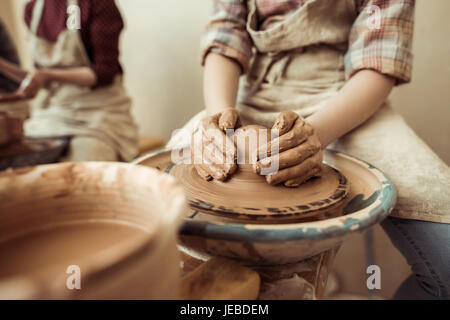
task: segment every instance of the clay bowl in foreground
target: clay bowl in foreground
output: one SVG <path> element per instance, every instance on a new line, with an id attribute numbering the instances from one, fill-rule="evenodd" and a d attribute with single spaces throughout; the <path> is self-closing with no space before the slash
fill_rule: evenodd
<path id="1" fill-rule="evenodd" d="M 89 163 L 69 163 L 39 166 L 7 171 L 0 174 L 0 262 L 0 299 L 174 299 L 179 276 L 179 260 L 176 244 L 177 231 L 180 219 L 186 208 L 183 192 L 172 177 L 149 168 L 127 164 L 93 162 Z M 73 266 L 79 267 L 81 289 L 77 290 L 75 278 L 69 278 L 77 273 Z"/>

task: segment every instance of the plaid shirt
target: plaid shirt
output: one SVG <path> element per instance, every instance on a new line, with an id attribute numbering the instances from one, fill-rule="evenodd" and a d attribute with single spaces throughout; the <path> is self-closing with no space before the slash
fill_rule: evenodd
<path id="1" fill-rule="evenodd" d="M 19 61 L 16 49 L 3 22 L 0 19 L 0 57 L 6 60 L 15 64 L 19 64 Z M 1 74 L 0 75 L 0 92 L 13 92 L 18 88 L 18 84 L 10 80 Z"/>
<path id="2" fill-rule="evenodd" d="M 411 71 L 412 59 L 411 48 L 413 33 L 413 21 L 415 0 L 354 0 L 358 12 L 349 35 L 348 50 L 345 56 L 345 71 L 347 80 L 360 69 L 371 69 L 398 79 L 396 83 L 408 83 L 411 79 Z M 246 30 L 247 10 L 246 0 L 213 0 L 213 11 L 205 34 L 202 40 L 202 65 L 209 51 L 218 53 L 237 61 L 245 73 L 247 70 L 252 50 L 252 43 L 249 35 Z M 307 0 L 257 0 L 256 8 L 259 25 L 259 29 L 263 30 L 291 15 L 304 4 Z M 380 28 L 369 28 L 368 19 L 371 15 L 371 6 L 378 6 L 380 10 Z"/>

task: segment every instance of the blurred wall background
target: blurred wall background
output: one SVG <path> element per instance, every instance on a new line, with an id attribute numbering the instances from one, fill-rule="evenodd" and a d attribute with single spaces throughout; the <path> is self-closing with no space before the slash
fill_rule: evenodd
<path id="1" fill-rule="evenodd" d="M 142 134 L 161 136 L 168 139 L 173 130 L 180 127 L 192 116 L 203 108 L 202 91 L 202 70 L 199 63 L 199 45 L 201 35 L 208 17 L 210 1 L 206 0 L 187 1 L 183 0 L 117 0 L 126 24 L 126 29 L 122 37 L 122 61 L 125 72 L 126 85 L 134 101 L 134 111 Z M 416 8 L 416 21 L 415 26 L 413 83 L 395 89 L 391 97 L 394 106 L 414 129 L 446 163 L 450 164 L 450 24 L 447 16 L 450 11 L 450 0 L 436 0 L 430 1 L 418 0 Z M 354 240 L 346 242 L 337 257 L 335 269 L 343 283 L 343 288 L 348 292 L 366 294 L 365 281 L 365 263 L 363 236 L 358 234 Z M 376 227 L 374 231 L 376 247 L 376 262 L 387 272 L 383 273 L 381 296 L 390 297 L 402 280 L 406 278 L 409 272 L 404 260 L 391 244 L 380 228 Z M 22 21 L 22 8 L 24 0 L 0 0 L 0 16 L 8 26 L 17 43 L 25 67 L 31 65 L 26 47 L 26 31 Z"/>

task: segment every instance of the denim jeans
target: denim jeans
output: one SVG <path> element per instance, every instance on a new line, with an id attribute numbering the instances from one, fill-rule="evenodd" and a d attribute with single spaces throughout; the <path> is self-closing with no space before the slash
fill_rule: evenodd
<path id="1" fill-rule="evenodd" d="M 402 283 L 394 296 L 394 299 L 450 299 L 450 224 L 446 224 L 413 220 L 401 219 L 390 217 L 381 223 L 381 225 L 389 237 L 396 248 L 403 254 L 411 268 L 413 274 Z"/>

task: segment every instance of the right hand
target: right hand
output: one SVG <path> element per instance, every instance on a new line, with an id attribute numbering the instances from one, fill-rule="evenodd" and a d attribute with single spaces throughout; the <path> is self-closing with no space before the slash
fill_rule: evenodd
<path id="1" fill-rule="evenodd" d="M 226 135 L 226 130 L 233 130 L 240 125 L 239 114 L 237 110 L 233 108 L 229 108 L 217 114 L 202 119 L 194 134 L 194 140 L 191 146 L 191 152 L 193 163 L 198 174 L 204 179 L 208 181 L 214 179 L 221 181 L 225 180 L 236 171 L 237 167 L 236 160 L 237 154 L 236 147 L 232 138 Z"/>

